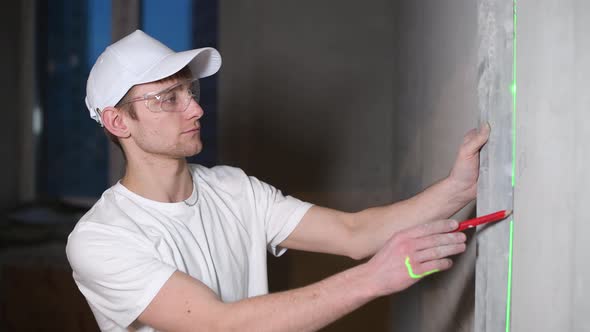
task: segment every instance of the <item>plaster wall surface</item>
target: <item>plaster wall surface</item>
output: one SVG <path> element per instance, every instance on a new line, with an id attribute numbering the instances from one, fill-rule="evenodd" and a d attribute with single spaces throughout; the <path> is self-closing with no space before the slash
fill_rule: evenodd
<path id="1" fill-rule="evenodd" d="M 587 238 L 590 233 L 590 214 L 588 207 L 590 196 L 589 150 L 590 132 L 588 87 L 590 83 L 590 42 L 588 38 L 590 3 L 580 0 L 569 0 L 556 2 L 523 0 L 517 3 L 518 22 L 517 29 L 517 98 L 516 141 L 517 157 L 514 201 L 515 209 L 512 331 L 567 331 L 578 332 L 590 330 L 588 315 L 590 311 L 590 243 Z"/>
<path id="2" fill-rule="evenodd" d="M 478 125 L 477 88 L 477 7 L 475 2 L 465 0 L 398 2 L 372 0 L 361 3 L 352 1 L 240 2 L 221 1 L 220 6 L 220 47 L 224 60 L 220 78 L 219 114 L 220 156 L 222 163 L 238 166 L 289 193 L 321 205 L 352 211 L 409 197 L 448 174 L 465 131 Z M 474 296 L 474 248 L 473 243 L 467 253 L 457 258 L 453 271 L 429 278 L 406 292 L 395 296 L 392 304 L 383 301 L 370 305 L 329 327 L 325 331 L 384 330 L 427 331 L 471 331 L 472 320 Z M 287 289 L 318 280 L 354 264 L 344 259 L 290 252 L 286 266 Z M 474 212 L 473 205 L 455 216 L 461 220 Z"/>
<path id="3" fill-rule="evenodd" d="M 478 10 L 477 3 L 473 1 L 454 0 L 450 1 L 399 1 L 396 8 L 396 32 L 394 39 L 396 58 L 393 94 L 394 98 L 393 139 L 392 150 L 395 156 L 392 171 L 392 187 L 395 200 L 405 198 L 447 175 L 452 165 L 463 136 L 470 128 L 477 127 L 479 116 L 477 92 Z M 393 304 L 390 319 L 392 323 L 390 331 L 473 331 L 475 252 L 475 241 L 469 240 L 467 252 L 454 258 L 453 270 L 427 278 L 404 292 L 393 296 Z M 454 217 L 460 220 L 465 219 L 474 213 L 474 206 L 470 205 Z"/>
<path id="4" fill-rule="evenodd" d="M 359 1 L 340 0 L 316 1 L 281 1 L 262 0 L 247 2 L 221 1 L 219 45 L 224 61 L 219 78 L 219 155 L 221 163 L 236 166 L 294 196 L 321 205 L 349 211 L 387 203 L 392 200 L 392 166 L 397 157 L 392 149 L 394 106 L 392 93 L 395 52 L 393 43 L 395 2 L 381 0 Z M 301 287 L 357 264 L 346 258 L 290 251 L 284 257 L 269 260 L 269 275 L 271 290 Z M 388 327 L 388 300 L 383 298 L 325 328 L 324 331 L 386 331 Z"/>

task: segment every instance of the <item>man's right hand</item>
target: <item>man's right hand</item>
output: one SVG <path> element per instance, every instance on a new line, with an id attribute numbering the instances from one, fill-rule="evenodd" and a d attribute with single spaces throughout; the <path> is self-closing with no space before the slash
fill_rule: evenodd
<path id="1" fill-rule="evenodd" d="M 453 220 L 441 220 L 434 222 L 416 226 L 394 234 L 377 253 L 365 264 L 373 278 L 374 291 L 377 296 L 387 295 L 404 290 L 421 279 L 416 275 L 424 275 L 436 270 L 441 271 L 449 269 L 452 265 L 452 260 L 447 257 L 464 252 L 466 248 L 466 235 L 460 232 L 449 233 L 458 228 L 458 222 Z"/>
<path id="2" fill-rule="evenodd" d="M 188 275 L 178 271 L 174 273 L 139 317 L 139 322 L 149 325 L 159 330 L 174 331 L 192 331 L 196 330 L 217 331 L 237 330 L 244 331 L 316 331 L 379 296 L 387 295 L 404 289 L 419 281 L 410 276 L 406 263 L 407 257 L 413 274 L 420 275 L 436 269 L 441 271 L 450 268 L 451 260 L 447 257 L 465 251 L 465 235 L 461 233 L 448 233 L 459 227 L 456 221 L 444 220 L 409 228 L 393 235 L 370 261 L 337 274 L 313 284 L 296 289 L 260 296 L 256 296 L 233 302 L 224 302 L 210 289 L 202 283 Z"/>

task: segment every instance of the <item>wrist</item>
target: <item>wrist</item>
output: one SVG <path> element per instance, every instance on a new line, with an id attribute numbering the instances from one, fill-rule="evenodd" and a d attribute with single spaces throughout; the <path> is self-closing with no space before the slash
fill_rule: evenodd
<path id="1" fill-rule="evenodd" d="M 366 262 L 358 265 L 353 268 L 355 276 L 357 277 L 357 284 L 359 292 L 359 296 L 367 301 L 371 301 L 381 296 L 385 295 L 379 287 L 380 283 L 375 277 L 377 275 L 370 263 L 370 260 Z"/>
<path id="2" fill-rule="evenodd" d="M 360 289 L 362 289 L 362 296 L 366 297 L 370 301 L 371 301 L 380 297 L 390 295 L 394 293 L 389 285 L 392 281 L 388 278 L 394 278 L 390 275 L 387 279 L 383 279 L 380 272 L 379 264 L 372 259 L 355 267 L 359 269 L 359 274 L 362 276 L 360 285 Z"/>
<path id="3" fill-rule="evenodd" d="M 453 177 L 449 176 L 442 180 L 442 185 L 444 186 L 445 190 L 448 194 L 449 200 L 455 202 L 459 203 L 461 205 L 466 205 L 475 199 L 477 195 L 477 182 L 469 184 L 464 183 L 456 180 Z"/>

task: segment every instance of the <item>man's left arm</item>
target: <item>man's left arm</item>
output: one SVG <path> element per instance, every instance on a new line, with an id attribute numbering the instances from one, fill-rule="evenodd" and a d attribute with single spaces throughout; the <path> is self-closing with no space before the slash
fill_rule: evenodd
<path id="1" fill-rule="evenodd" d="M 347 256 L 357 259 L 373 256 L 392 235 L 402 230 L 416 225 L 423 224 L 442 219 L 447 219 L 473 200 L 476 196 L 479 171 L 479 152 L 488 139 L 490 131 L 489 125 L 485 124 L 478 130 L 474 129 L 467 133 L 461 146 L 456 160 L 448 177 L 436 183 L 420 193 L 410 198 L 390 205 L 370 208 L 354 213 L 348 213 L 331 209 L 315 206 L 308 211 L 293 232 L 281 243 L 282 247 L 301 250 L 334 254 Z"/>

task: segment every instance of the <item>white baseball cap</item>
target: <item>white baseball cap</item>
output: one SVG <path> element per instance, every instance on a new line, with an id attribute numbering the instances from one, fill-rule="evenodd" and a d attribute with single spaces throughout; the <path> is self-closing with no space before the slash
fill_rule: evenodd
<path id="1" fill-rule="evenodd" d="M 87 93 L 85 102 L 92 119 L 102 125 L 100 113 L 108 106 L 115 106 L 134 85 L 156 81 L 174 74 L 188 64 L 195 78 L 202 78 L 215 74 L 221 66 L 221 56 L 217 50 L 209 47 L 180 52 L 175 52 L 141 30 L 137 30 L 109 46 L 105 50 L 98 58 L 91 70 L 87 82 Z"/>

